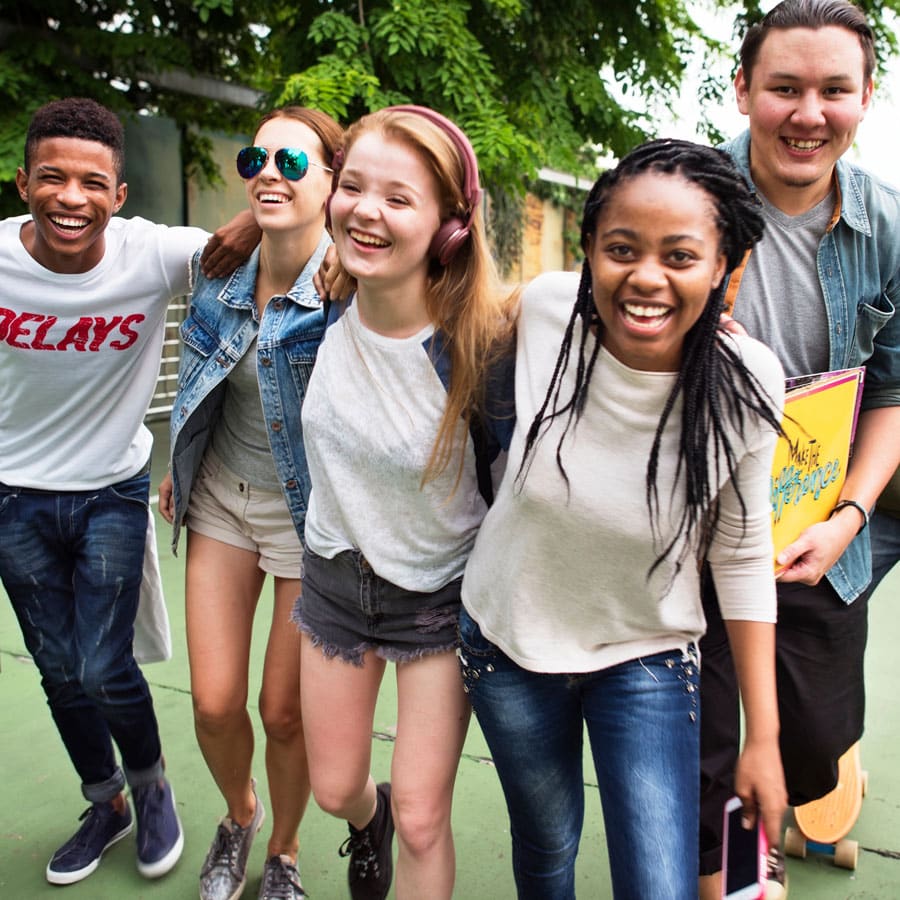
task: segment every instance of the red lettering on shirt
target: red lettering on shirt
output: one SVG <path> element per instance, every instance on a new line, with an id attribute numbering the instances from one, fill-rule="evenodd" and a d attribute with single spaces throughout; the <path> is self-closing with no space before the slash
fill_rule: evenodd
<path id="1" fill-rule="evenodd" d="M 16 317 L 16 313 L 12 310 L 6 308 L 0 307 L 0 340 L 5 340 L 9 330 L 9 325 Z"/>
<path id="2" fill-rule="evenodd" d="M 96 352 L 100 349 L 111 330 L 117 326 L 122 320 L 122 316 L 113 316 L 109 323 L 103 317 L 95 317 L 94 322 L 94 336 L 89 348 L 92 352 Z"/>
<path id="3" fill-rule="evenodd" d="M 68 350 L 70 346 L 74 346 L 77 351 L 82 352 L 86 351 L 94 318 L 88 317 L 81 317 L 77 323 L 69 328 L 64 338 L 57 345 L 57 350 Z"/>
<path id="4" fill-rule="evenodd" d="M 58 316 L 26 312 L 18 312 L 0 306 L 0 340 L 15 348 L 24 350 L 57 351 L 98 352 L 104 347 L 120 351 L 130 348 L 137 342 L 140 336 L 135 327 L 147 317 L 143 314 L 117 315 L 108 318 L 100 316 L 82 316 L 74 324 L 58 326 Z M 51 332 L 67 328 L 61 339 Z"/>
<path id="5" fill-rule="evenodd" d="M 16 317 L 9 325 L 9 332 L 6 341 L 12 346 L 22 349 L 29 349 L 32 344 L 23 342 L 17 339 L 22 338 L 30 337 L 32 333 L 30 328 L 26 327 L 26 322 L 42 321 L 44 317 L 36 314 L 24 312 Z"/>
<path id="6" fill-rule="evenodd" d="M 32 348 L 38 350 L 47 350 L 52 351 L 58 348 L 53 344 L 46 344 L 44 341 L 48 332 L 57 321 L 57 316 L 47 316 L 42 324 L 37 328 L 34 340 L 32 344 Z"/>
<path id="7" fill-rule="evenodd" d="M 139 323 L 145 319 L 144 314 L 133 314 L 126 317 L 122 322 L 119 328 L 120 333 L 124 336 L 125 340 L 114 340 L 110 342 L 110 347 L 117 350 L 124 350 L 131 346 L 137 341 L 139 336 L 137 332 L 131 329 L 130 325 Z"/>

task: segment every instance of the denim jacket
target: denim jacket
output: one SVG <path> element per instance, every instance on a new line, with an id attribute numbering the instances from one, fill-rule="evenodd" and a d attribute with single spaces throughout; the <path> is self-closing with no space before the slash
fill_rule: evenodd
<path id="1" fill-rule="evenodd" d="M 225 278 L 209 281 L 199 271 L 199 253 L 194 259 L 195 285 L 187 318 L 180 327 L 183 349 L 178 378 L 178 388 L 170 423 L 171 464 L 175 509 L 172 543 L 174 553 L 194 478 L 221 412 L 227 376 L 258 336 L 257 367 L 262 405 L 275 466 L 295 526 L 302 540 L 310 485 L 301 427 L 301 407 L 324 328 L 322 305 L 311 281 L 331 241 L 324 232 L 317 249 L 287 294 L 271 297 L 260 320 L 254 296 L 259 260 L 259 246 L 247 262 Z"/>
<path id="2" fill-rule="evenodd" d="M 833 220 L 818 246 L 817 265 L 828 321 L 830 371 L 864 365 L 866 370 L 862 404 L 863 410 L 900 404 L 900 279 L 900 240 L 896 237 L 900 222 L 900 191 L 884 183 L 858 167 L 842 159 L 836 163 L 838 203 Z M 871 579 L 871 555 L 869 530 L 862 530 L 827 574 L 828 580 L 847 604 L 860 595 Z M 750 137 L 749 130 L 721 148 L 727 151 L 750 182 Z"/>

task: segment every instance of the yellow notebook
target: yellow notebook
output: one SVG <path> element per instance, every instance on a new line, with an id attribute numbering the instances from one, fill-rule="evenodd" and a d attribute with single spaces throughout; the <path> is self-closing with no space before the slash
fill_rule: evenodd
<path id="1" fill-rule="evenodd" d="M 774 548 L 776 555 L 799 536 L 809 525 L 826 520 L 836 503 L 845 479 L 857 421 L 864 377 L 864 367 L 855 368 L 792 378 L 787 380 L 783 428 L 787 436 L 780 438 L 776 447 L 770 486 Z"/>

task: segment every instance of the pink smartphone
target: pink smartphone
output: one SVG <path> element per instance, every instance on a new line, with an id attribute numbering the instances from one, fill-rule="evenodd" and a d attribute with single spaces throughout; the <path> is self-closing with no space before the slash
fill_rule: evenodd
<path id="1" fill-rule="evenodd" d="M 767 843 L 759 815 L 752 829 L 745 829 L 741 823 L 742 801 L 736 795 L 726 803 L 724 813 L 723 863 L 722 868 L 723 900 L 759 900 L 765 895 Z"/>

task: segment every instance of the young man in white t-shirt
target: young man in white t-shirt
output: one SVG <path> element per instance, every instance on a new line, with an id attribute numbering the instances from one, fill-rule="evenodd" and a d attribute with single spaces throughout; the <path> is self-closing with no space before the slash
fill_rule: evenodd
<path id="1" fill-rule="evenodd" d="M 157 377 L 168 302 L 189 291 L 189 258 L 209 235 L 196 228 L 170 228 L 139 219 L 113 219 L 125 201 L 123 128 L 116 116 L 92 100 L 70 99 L 49 103 L 34 114 L 26 138 L 24 166 L 17 171 L 17 187 L 32 216 L 0 222 L 0 463 L 0 575 L 21 626 L 25 642 L 38 667 L 54 721 L 82 783 L 82 794 L 91 803 L 76 834 L 53 855 L 45 874 L 52 884 L 70 884 L 90 875 L 105 850 L 133 830 L 132 812 L 123 790 L 129 785 L 137 819 L 137 866 L 142 875 L 153 879 L 170 871 L 182 853 L 183 835 L 164 769 L 158 729 L 149 688 L 133 657 L 132 643 L 148 523 L 149 465 L 152 438 L 143 421 Z M 212 267 L 227 264 L 228 249 L 219 235 Z"/>

